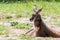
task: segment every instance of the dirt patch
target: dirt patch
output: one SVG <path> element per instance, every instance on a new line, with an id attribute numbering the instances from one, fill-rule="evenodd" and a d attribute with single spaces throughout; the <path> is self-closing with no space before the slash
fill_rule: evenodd
<path id="1" fill-rule="evenodd" d="M 12 29 L 11 31 L 10 29 L 9 37 L 11 37 L 20 36 L 20 35 L 25 33 L 26 32 L 28 31 L 25 29 Z"/>

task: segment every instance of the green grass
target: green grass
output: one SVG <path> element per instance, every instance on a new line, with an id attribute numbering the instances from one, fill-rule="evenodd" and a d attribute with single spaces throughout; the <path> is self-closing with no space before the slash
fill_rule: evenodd
<path id="1" fill-rule="evenodd" d="M 9 16 L 5 14 L 16 14 L 15 18 L 16 16 L 17 18 L 22 17 L 29 17 L 32 13 L 33 12 L 32 7 L 34 3 L 32 1 L 26 2 L 22 2 L 18 1 L 14 3 L 0 3 L 0 12 L 3 12 L 1 13 L 6 15 L 4 16 Z M 58 2 L 54 2 L 42 1 L 43 2 L 37 1 L 36 3 L 38 8 L 41 8 L 39 7 L 43 6 L 43 11 L 41 13 L 42 17 L 44 15 L 48 15 L 46 14 L 51 15 L 56 15 L 54 14 L 59 15 L 60 15 L 60 10 L 59 12 L 60 8 L 60 3 Z"/>
<path id="2" fill-rule="evenodd" d="M 26 2 L 22 2 L 18 1 L 14 3 L 0 3 L 0 12 L 3 12 L 3 14 L 13 13 L 18 14 L 20 14 L 25 17 L 28 16 L 26 17 L 30 16 L 28 15 L 32 13 L 32 9 L 33 3 L 32 1 Z M 59 9 L 60 11 L 60 3 L 58 2 L 52 2 L 42 1 L 44 2 L 37 1 L 36 3 L 38 8 L 41 8 L 39 7 L 43 6 L 43 10 L 41 14 L 46 15 L 44 14 L 49 14 L 50 15 L 55 14 L 59 15 L 60 13 Z"/>
<path id="3" fill-rule="evenodd" d="M 7 40 L 15 40 L 17 39 L 10 38 Z"/>
<path id="4" fill-rule="evenodd" d="M 6 14 L 16 14 L 13 18 L 28 17 L 30 17 L 33 12 L 32 7 L 34 3 L 31 1 L 24 2 L 20 1 L 15 1 L 17 2 L 7 3 L 0 2 L 0 13 L 4 14 L 5 16 L 5 18 L 0 20 L 0 21 L 4 22 L 2 21 L 10 21 L 12 17 L 9 17 L 11 16 Z M 41 13 L 41 16 L 44 17 L 47 15 L 52 15 L 53 17 L 57 17 L 57 15 L 60 15 L 60 3 L 58 2 L 54 2 L 56 1 L 52 2 L 45 1 L 39 2 L 41 1 L 36 1 L 37 8 L 41 8 L 42 5 L 43 9 Z"/>
<path id="5" fill-rule="evenodd" d="M 8 28 L 2 25 L 0 25 L 0 31 L 8 30 Z"/>
<path id="6" fill-rule="evenodd" d="M 6 3 L 0 2 L 0 13 L 4 14 L 5 18 L 0 20 L 0 21 L 5 22 L 5 21 L 9 21 L 13 20 L 14 21 L 13 19 L 15 18 L 26 17 L 30 17 L 33 12 L 32 7 L 34 3 L 33 1 L 29 1 L 25 2 L 21 1 L 15 1 L 17 2 Z M 42 5 L 43 9 L 41 13 L 42 19 L 44 19 L 44 17 L 48 15 L 51 16 L 52 16 L 52 18 L 50 22 L 55 22 L 59 23 L 60 22 L 54 19 L 58 19 L 56 17 L 60 15 L 60 3 L 58 2 L 53 1 L 55 2 L 51 1 L 53 2 L 44 1 L 40 2 L 41 1 L 36 1 L 37 8 L 41 8 Z M 13 17 L 12 17 L 9 15 L 6 14 L 17 14 Z M 60 26 L 59 24 L 56 25 L 59 25 Z M 12 18 L 12 19 L 11 20 L 11 18 Z M 53 19 L 53 20 L 52 21 L 52 19 Z"/>
<path id="7" fill-rule="evenodd" d="M 27 39 L 31 40 L 35 40 L 35 38 L 30 36 L 25 36 L 27 35 L 22 34 L 20 37 L 21 40 L 29 40 Z"/>
<path id="8" fill-rule="evenodd" d="M 28 23 L 20 23 L 16 25 L 15 24 L 14 28 L 21 29 L 30 29 L 31 27 L 32 26 Z"/>
<path id="9" fill-rule="evenodd" d="M 7 36 L 9 32 L 8 29 L 9 31 L 8 27 L 6 27 L 2 25 L 0 25 L 0 35 L 6 35 Z"/>

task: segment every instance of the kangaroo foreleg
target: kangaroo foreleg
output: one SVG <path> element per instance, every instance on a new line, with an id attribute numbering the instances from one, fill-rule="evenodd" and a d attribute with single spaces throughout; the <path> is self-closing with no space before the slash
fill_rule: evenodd
<path id="1" fill-rule="evenodd" d="M 24 34 L 27 34 L 33 30 L 35 29 L 31 29 Z"/>

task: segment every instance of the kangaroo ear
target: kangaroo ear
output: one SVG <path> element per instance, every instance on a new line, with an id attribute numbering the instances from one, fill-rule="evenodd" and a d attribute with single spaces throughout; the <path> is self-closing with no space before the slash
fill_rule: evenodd
<path id="1" fill-rule="evenodd" d="M 36 5 L 33 6 L 33 11 L 36 12 L 37 10 Z"/>
<path id="2" fill-rule="evenodd" d="M 37 12 L 37 13 L 41 12 L 43 8 L 40 8 Z"/>

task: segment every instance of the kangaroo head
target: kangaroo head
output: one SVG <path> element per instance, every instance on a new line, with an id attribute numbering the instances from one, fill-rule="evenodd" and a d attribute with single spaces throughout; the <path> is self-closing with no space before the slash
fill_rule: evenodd
<path id="1" fill-rule="evenodd" d="M 33 10 L 34 11 L 31 18 L 30 17 L 30 21 L 42 20 L 41 19 L 41 17 L 39 13 L 42 11 L 42 8 L 41 8 L 37 10 L 36 9 L 36 5 L 34 5 Z"/>

